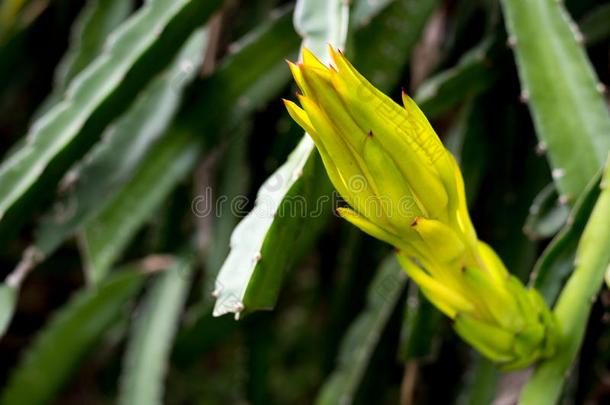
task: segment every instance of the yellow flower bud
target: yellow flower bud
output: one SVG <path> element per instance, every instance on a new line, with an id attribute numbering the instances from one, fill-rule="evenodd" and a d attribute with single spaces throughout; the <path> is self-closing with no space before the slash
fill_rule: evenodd
<path id="1" fill-rule="evenodd" d="M 537 291 L 525 289 L 521 282 L 509 274 L 501 260 L 489 246 L 478 240 L 467 209 L 461 172 L 453 156 L 447 151 L 422 112 L 411 98 L 403 94 L 403 108 L 371 85 L 349 62 L 341 53 L 329 47 L 333 65 L 325 66 L 307 49 L 303 49 L 303 63 L 289 65 L 302 94 L 298 96 L 301 106 L 284 99 L 289 115 L 313 138 L 332 183 L 351 208 L 338 208 L 338 214 L 365 232 L 396 247 L 399 263 L 431 302 L 454 321 L 454 327 L 458 334 L 483 354 L 508 369 L 525 367 L 541 358 L 551 355 L 555 349 L 557 330 L 555 318 Z"/>

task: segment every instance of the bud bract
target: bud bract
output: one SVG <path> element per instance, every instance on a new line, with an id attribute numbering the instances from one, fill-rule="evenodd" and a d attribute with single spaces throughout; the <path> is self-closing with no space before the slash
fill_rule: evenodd
<path id="1" fill-rule="evenodd" d="M 446 149 L 425 116 L 413 100 L 403 93 L 402 107 L 377 89 L 362 76 L 341 53 L 329 47 L 333 64 L 327 67 L 305 48 L 301 64 L 290 63 L 290 69 L 301 92 L 298 96 L 300 107 L 292 101 L 284 100 L 290 116 L 313 138 L 332 183 L 349 206 L 337 209 L 341 216 L 365 232 L 394 246 L 401 266 L 435 306 L 454 321 L 454 328 L 463 339 L 506 369 L 522 368 L 553 353 L 556 346 L 557 326 L 553 315 L 538 292 L 527 288 L 508 272 L 492 248 L 478 239 L 467 210 L 462 174 L 453 156 Z"/>

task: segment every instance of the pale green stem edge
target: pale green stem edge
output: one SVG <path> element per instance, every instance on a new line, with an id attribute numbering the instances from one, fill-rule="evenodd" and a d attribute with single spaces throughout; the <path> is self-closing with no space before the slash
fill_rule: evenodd
<path id="1" fill-rule="evenodd" d="M 586 226 L 578 246 L 575 264 L 575 269 L 561 293 L 554 310 L 559 323 L 561 335 L 559 347 L 555 356 L 543 362 L 537 367 L 528 383 L 524 386 L 519 403 L 523 405 L 536 405 L 555 404 L 561 395 L 563 384 L 571 366 L 577 356 L 584 338 L 591 308 L 604 281 L 604 277 L 610 261 L 610 157 L 600 186 L 602 191 Z"/>

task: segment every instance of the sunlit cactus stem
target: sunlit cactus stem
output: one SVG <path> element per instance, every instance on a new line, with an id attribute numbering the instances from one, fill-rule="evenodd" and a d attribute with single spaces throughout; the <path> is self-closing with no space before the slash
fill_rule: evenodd
<path id="1" fill-rule="evenodd" d="M 330 179 L 349 206 L 337 209 L 341 216 L 367 233 L 394 246 L 400 264 L 435 306 L 454 321 L 454 328 L 463 339 L 505 369 L 523 368 L 554 353 L 557 330 L 555 319 L 538 292 L 526 289 L 515 277 L 511 276 L 493 249 L 478 239 L 467 209 L 461 172 L 453 156 L 447 151 L 424 115 L 412 99 L 403 93 L 404 108 L 379 91 L 362 76 L 339 51 L 329 48 L 333 66 L 323 65 L 309 50 L 304 50 L 302 63 L 289 65 L 302 94 L 298 95 L 301 107 L 290 101 L 284 100 L 289 113 L 311 136 L 319 151 Z"/>
<path id="2" fill-rule="evenodd" d="M 579 242 L 576 254 L 575 267 L 559 297 L 554 309 L 559 324 L 560 338 L 557 355 L 540 364 L 523 390 L 519 402 L 524 405 L 552 404 L 557 402 L 561 393 L 566 374 L 577 356 L 584 339 L 592 307 L 603 283 L 604 277 L 610 269 L 610 249 L 610 231 L 608 225 L 610 221 L 610 155 L 609 155 L 600 185 L 601 191 L 588 220 Z"/>

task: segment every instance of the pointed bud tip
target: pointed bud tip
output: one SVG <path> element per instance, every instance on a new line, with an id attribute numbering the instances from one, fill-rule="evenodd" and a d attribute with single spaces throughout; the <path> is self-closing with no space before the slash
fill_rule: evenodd
<path id="1" fill-rule="evenodd" d="M 305 63 L 309 60 L 311 60 L 319 62 L 319 60 L 315 54 L 309 49 L 305 47 L 303 47 L 301 53 L 302 51 L 303 60 Z"/>
<path id="2" fill-rule="evenodd" d="M 285 61 L 291 69 L 295 69 L 298 70 L 301 68 L 302 64 L 302 63 L 298 61 L 296 62 L 291 61 L 287 59 L 284 59 Z"/>
<path id="3" fill-rule="evenodd" d="M 295 107 L 296 106 L 298 107 L 294 101 L 288 99 L 282 98 L 281 99 L 281 100 L 286 109 L 290 109 Z"/>
<path id="4" fill-rule="evenodd" d="M 340 52 L 339 48 L 334 46 L 329 42 L 327 42 L 326 45 L 327 50 L 329 53 L 330 54 L 336 53 L 340 53 Z"/>
<path id="5" fill-rule="evenodd" d="M 335 64 L 339 65 L 339 61 L 340 59 L 344 59 L 344 55 L 342 51 L 338 48 L 332 47 L 334 46 L 329 43 L 327 43 L 327 48 L 328 52 Z M 338 65 L 337 68 L 338 70 Z"/>

